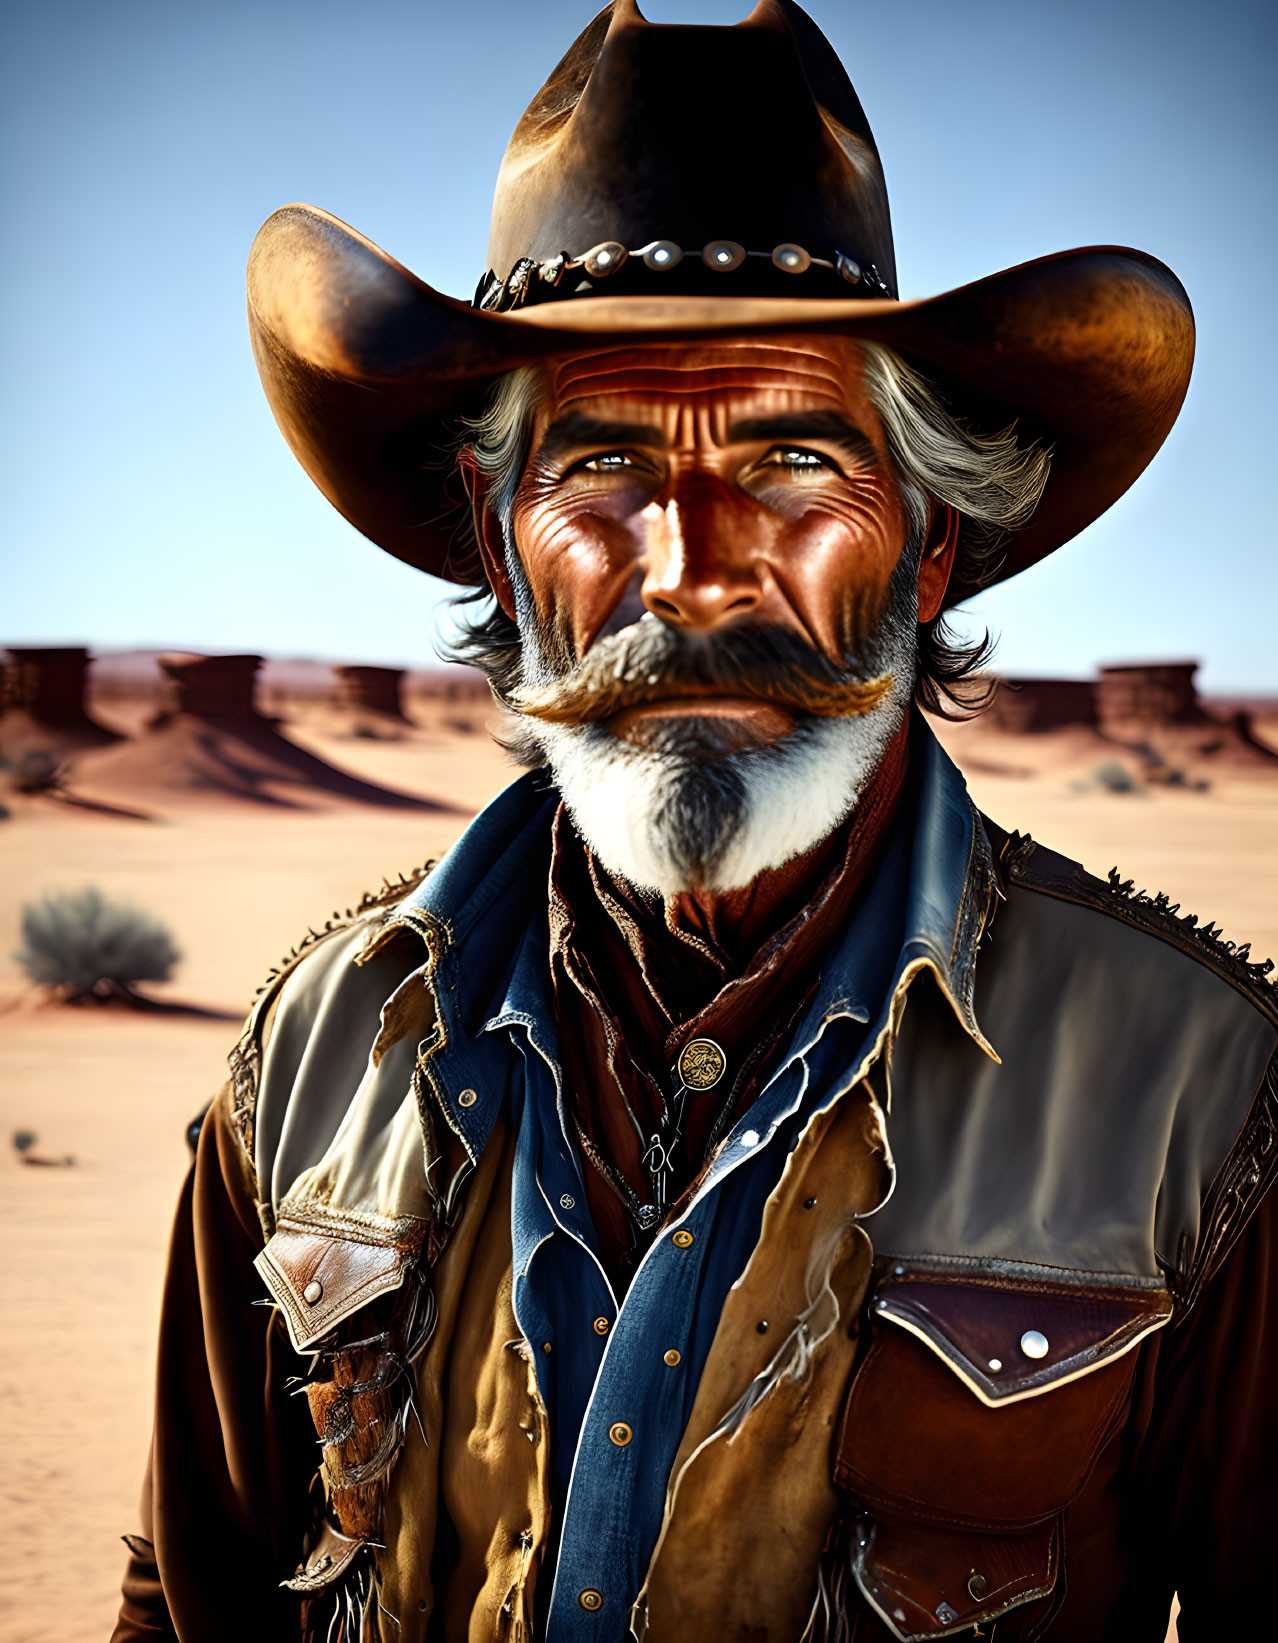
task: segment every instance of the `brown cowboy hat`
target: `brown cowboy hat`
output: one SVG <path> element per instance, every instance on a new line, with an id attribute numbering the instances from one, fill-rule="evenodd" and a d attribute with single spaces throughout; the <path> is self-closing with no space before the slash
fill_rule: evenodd
<path id="1" fill-rule="evenodd" d="M 958 411 L 1048 440 L 1055 452 L 1050 481 L 1032 521 L 1010 538 L 998 580 L 1020 572 L 1083 529 L 1131 486 L 1168 434 L 1189 385 L 1194 333 L 1189 299 L 1173 273 L 1153 257 L 1120 246 L 1079 249 L 1036 260 L 924 301 L 898 302 L 889 213 L 880 160 L 858 99 L 828 40 L 792 0 L 761 0 L 745 22 L 731 27 L 651 26 L 631 0 L 616 0 L 579 37 L 519 122 L 498 175 L 487 273 L 471 305 L 440 294 L 334 216 L 307 205 L 284 206 L 259 230 L 248 265 L 248 302 L 253 347 L 271 408 L 293 452 L 332 504 L 374 543 L 413 566 L 464 584 L 482 582 L 452 461 L 461 416 L 475 413 L 495 379 L 522 365 L 596 346 L 724 334 L 819 331 L 886 344 L 923 370 Z M 951 604 L 975 590 L 954 586 Z"/>

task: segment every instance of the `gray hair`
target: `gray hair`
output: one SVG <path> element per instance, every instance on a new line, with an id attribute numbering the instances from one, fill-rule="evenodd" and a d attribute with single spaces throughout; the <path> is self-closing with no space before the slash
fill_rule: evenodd
<path id="1" fill-rule="evenodd" d="M 483 474 L 489 485 L 488 505 L 507 531 L 514 498 L 528 455 L 533 419 L 544 385 L 542 373 L 533 365 L 510 371 L 491 389 L 486 405 L 478 417 L 463 419 L 463 445 L 468 446 L 478 470 Z"/>
<path id="2" fill-rule="evenodd" d="M 880 419 L 909 522 L 911 545 L 919 549 L 935 503 L 951 506 L 960 518 L 953 582 L 975 592 L 997 576 L 1008 534 L 1026 525 L 1038 506 L 1050 474 L 1051 450 L 1040 441 L 1020 438 L 1015 421 L 997 429 L 983 429 L 951 411 L 934 385 L 895 352 L 878 344 L 861 342 L 866 391 Z M 517 587 L 523 585 L 510 527 L 514 497 L 528 457 L 533 420 L 545 383 L 537 367 L 523 367 L 506 375 L 494 386 L 482 414 L 463 423 L 462 441 L 489 485 L 488 505 L 502 525 L 510 571 Z M 983 704 L 982 692 L 972 693 L 971 682 L 988 661 L 993 647 L 988 634 L 969 644 L 956 639 L 943 612 L 919 628 L 917 700 L 934 712 Z M 484 667 L 495 687 L 506 690 L 517 681 L 519 628 L 498 609 L 476 620 L 462 618 L 462 637 L 451 648 L 452 657 Z M 461 602 L 486 598 L 486 588 L 463 596 Z"/>
<path id="3" fill-rule="evenodd" d="M 1038 441 L 1021 442 L 1014 422 L 994 431 L 981 430 L 951 413 L 931 383 L 893 351 L 874 343 L 862 342 L 865 387 L 882 425 L 913 533 L 925 531 L 933 502 L 945 503 L 961 515 L 958 575 L 965 588 L 981 587 L 997 572 L 1007 534 L 1027 524 L 1038 506 L 1049 476 L 1051 458 L 1048 448 Z"/>

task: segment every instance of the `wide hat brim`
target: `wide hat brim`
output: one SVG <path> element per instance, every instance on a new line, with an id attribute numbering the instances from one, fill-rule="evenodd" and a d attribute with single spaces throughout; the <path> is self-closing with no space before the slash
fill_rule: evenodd
<path id="1" fill-rule="evenodd" d="M 454 458 L 461 415 L 475 413 L 494 380 L 515 368 L 583 349 L 645 340 L 710 338 L 732 333 L 827 332 L 886 345 L 923 370 L 959 412 L 999 426 L 1016 417 L 1023 432 L 1051 443 L 1052 473 L 1031 523 L 1011 536 L 996 581 L 1018 574 L 1080 532 L 1126 492 L 1165 440 L 1185 397 L 1192 365 L 1195 331 L 1188 297 L 1174 274 L 1154 257 L 1122 247 L 1083 248 L 1036 260 L 924 300 L 728 297 L 576 297 L 504 313 L 486 313 L 436 291 L 336 217 L 308 205 L 289 205 L 268 218 L 255 240 L 248 267 L 248 312 L 253 348 L 272 412 L 298 460 L 331 504 L 376 545 L 420 570 L 463 583 L 480 581 Z M 950 605 L 976 591 L 960 585 L 950 588 Z"/>

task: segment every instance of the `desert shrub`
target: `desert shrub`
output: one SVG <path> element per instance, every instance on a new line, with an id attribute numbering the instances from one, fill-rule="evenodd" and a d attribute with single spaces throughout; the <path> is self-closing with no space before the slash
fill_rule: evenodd
<path id="1" fill-rule="evenodd" d="M 8 774 L 9 785 L 14 791 L 30 795 L 58 792 L 62 787 L 65 774 L 62 763 L 54 752 L 44 749 L 27 749 L 11 762 Z"/>
<path id="2" fill-rule="evenodd" d="M 23 945 L 14 957 L 33 982 L 52 988 L 65 998 L 130 996 L 136 983 L 167 980 L 180 956 L 169 930 L 149 914 L 128 904 L 108 901 L 94 886 L 77 891 L 51 893 L 23 908 L 21 923 Z"/>
<path id="3" fill-rule="evenodd" d="M 1110 792 L 1116 793 L 1131 794 L 1140 790 L 1140 784 L 1120 761 L 1112 760 L 1098 765 L 1093 772 L 1093 779 L 1098 786 Z"/>

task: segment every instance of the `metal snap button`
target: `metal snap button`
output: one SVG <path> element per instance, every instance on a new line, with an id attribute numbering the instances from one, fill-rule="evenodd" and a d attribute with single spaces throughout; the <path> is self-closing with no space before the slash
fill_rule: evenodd
<path id="1" fill-rule="evenodd" d="M 991 1358 L 988 1362 L 988 1367 L 990 1371 L 997 1374 L 1001 1371 L 1003 1367 L 1002 1360 L 997 1358 Z"/>
<path id="2" fill-rule="evenodd" d="M 579 1593 L 579 1603 L 582 1608 L 591 1612 L 599 1611 L 603 1604 L 603 1596 L 595 1589 L 585 1589 Z"/>
<path id="3" fill-rule="evenodd" d="M 596 1334 L 602 1337 L 608 1334 L 610 1327 L 610 1321 L 606 1316 L 601 1316 L 594 1319 L 593 1328 Z"/>
<path id="4" fill-rule="evenodd" d="M 565 1210 L 572 1210 L 575 1206 L 575 1200 L 571 1194 L 564 1193 L 559 1200 L 560 1207 Z"/>
<path id="5" fill-rule="evenodd" d="M 474 1105 L 478 1098 L 477 1093 L 474 1089 L 466 1088 L 461 1091 L 458 1097 L 458 1104 L 464 1108 L 468 1108 Z"/>
<path id="6" fill-rule="evenodd" d="M 322 1297 L 324 1292 L 322 1283 L 317 1280 L 313 1280 L 306 1285 L 303 1291 L 303 1299 L 310 1305 L 315 1305 Z"/>
<path id="7" fill-rule="evenodd" d="M 671 1348 L 666 1351 L 663 1356 L 663 1360 L 666 1365 L 670 1367 L 676 1367 L 681 1361 L 681 1353 L 676 1349 Z"/>
<path id="8" fill-rule="evenodd" d="M 694 1235 L 686 1229 L 681 1229 L 672 1234 L 672 1242 L 677 1248 L 684 1249 L 691 1247 L 694 1242 Z"/>
<path id="9" fill-rule="evenodd" d="M 978 1600 L 985 1596 L 988 1589 L 988 1581 L 986 1577 L 973 1569 L 970 1573 L 967 1583 L 967 1590 L 970 1596 Z"/>
<path id="10" fill-rule="evenodd" d="M 1038 1360 L 1044 1358 L 1049 1350 L 1049 1343 L 1047 1338 L 1040 1332 L 1036 1330 L 1028 1330 L 1020 1338 L 1020 1349 L 1025 1356 L 1031 1359 Z"/>
<path id="11" fill-rule="evenodd" d="M 608 1435 L 613 1444 L 619 1447 L 626 1447 L 630 1442 L 633 1435 L 631 1427 L 623 1422 L 617 1422 L 610 1427 Z"/>
<path id="12" fill-rule="evenodd" d="M 759 1133 L 755 1130 L 751 1129 L 744 1132 L 740 1138 L 740 1143 L 743 1148 L 750 1149 L 758 1145 L 760 1138 Z"/>

